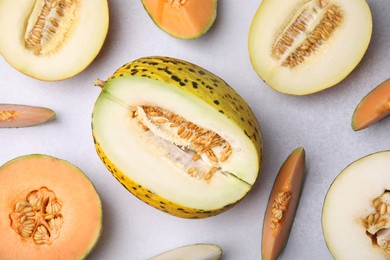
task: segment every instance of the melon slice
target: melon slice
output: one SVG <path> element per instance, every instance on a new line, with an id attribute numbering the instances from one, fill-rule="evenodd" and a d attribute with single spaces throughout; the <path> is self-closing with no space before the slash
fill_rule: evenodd
<path id="1" fill-rule="evenodd" d="M 352 120 L 352 126 L 353 130 L 357 131 L 368 127 L 384 118 L 390 114 L 390 79 L 388 79 L 375 88 L 363 98 L 356 108 L 353 115 Z"/>
<path id="2" fill-rule="evenodd" d="M 218 246 L 210 244 L 196 244 L 184 246 L 167 251 L 160 254 L 149 259 L 150 260 L 171 260 L 175 259 L 180 260 L 180 259 L 193 260 L 217 260 L 221 258 L 222 253 L 222 249 Z"/>
<path id="3" fill-rule="evenodd" d="M 76 167 L 65 161 L 45 155 L 32 154 L 20 157 L 10 161 L 0 168 L 0 259 L 24 259 L 35 260 L 56 259 L 60 260 L 83 259 L 94 247 L 101 233 L 102 221 L 102 211 L 101 202 L 95 188 L 87 177 Z"/>
<path id="4" fill-rule="evenodd" d="M 282 93 L 301 95 L 317 92 L 330 87 L 340 82 L 355 68 L 362 58 L 369 44 L 372 30 L 372 20 L 370 10 L 365 0 L 310 0 L 306 1 L 296 0 L 287 1 L 281 0 L 263 0 L 252 22 L 249 34 L 249 51 L 251 62 L 256 72 L 269 86 Z"/>
<path id="5" fill-rule="evenodd" d="M 262 139 L 256 118 L 244 100 L 220 78 L 200 67 L 181 60 L 165 57 L 145 57 L 124 65 L 109 79 L 101 84 L 103 89 L 94 107 L 92 125 L 98 154 L 111 172 L 130 192 L 147 203 L 161 210 L 180 217 L 193 218 L 208 217 L 219 213 L 233 206 L 245 196 L 252 187 L 258 175 L 262 154 Z"/>
<path id="6" fill-rule="evenodd" d="M 11 127 L 21 127 L 32 126 L 42 124 L 55 119 L 56 115 L 54 111 L 50 109 L 41 107 L 29 106 L 24 105 L 4 104 L 0 104 L 0 128 Z"/>
<path id="7" fill-rule="evenodd" d="M 303 148 L 299 147 L 292 152 L 282 165 L 280 169 L 271 192 L 263 223 L 262 248 L 262 260 L 268 260 L 277 259 L 279 255 L 286 243 L 294 220 L 300 197 L 305 175 L 305 152 Z"/>
<path id="8" fill-rule="evenodd" d="M 322 222 L 324 237 L 329 250 L 335 259 L 389 259 L 390 255 L 390 157 L 390 151 L 384 151 L 369 155 L 358 160 L 349 165 L 339 174 L 330 187 L 328 191 L 323 205 Z"/>
<path id="9" fill-rule="evenodd" d="M 42 80 L 52 81 L 65 79 L 73 76 L 84 70 L 96 57 L 102 46 L 108 31 L 108 5 L 106 0 L 26 0 L 22 1 L 4 0 L 0 2 L 0 34 L 4 36 L 0 38 L 0 53 L 9 64 L 26 75 Z"/>
<path id="10" fill-rule="evenodd" d="M 177 38 L 186 39 L 192 39 L 200 37 L 208 31 L 214 22 L 217 14 L 217 0 L 142 0 L 144 7 L 157 26 L 167 33 Z"/>

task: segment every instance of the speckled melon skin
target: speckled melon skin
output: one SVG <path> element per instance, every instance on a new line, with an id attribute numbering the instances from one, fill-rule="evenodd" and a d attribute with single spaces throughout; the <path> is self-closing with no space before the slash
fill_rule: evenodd
<path id="1" fill-rule="evenodd" d="M 252 111 L 242 97 L 224 81 L 219 77 L 199 66 L 182 60 L 168 57 L 154 56 L 139 59 L 121 66 L 106 82 L 118 77 L 128 76 L 145 77 L 164 82 L 190 94 L 200 98 L 223 114 L 240 127 L 253 143 L 259 156 L 259 167 L 260 169 L 263 153 L 262 136 L 259 125 Z M 202 210 L 186 207 L 169 201 L 151 191 L 135 182 L 120 171 L 110 160 L 104 153 L 95 137 L 94 138 L 95 146 L 97 153 L 107 168 L 120 183 L 135 196 L 144 202 L 162 211 L 178 217 L 187 218 L 204 218 L 216 215 L 225 211 L 237 204 L 240 200 L 221 208 L 214 210 Z"/>

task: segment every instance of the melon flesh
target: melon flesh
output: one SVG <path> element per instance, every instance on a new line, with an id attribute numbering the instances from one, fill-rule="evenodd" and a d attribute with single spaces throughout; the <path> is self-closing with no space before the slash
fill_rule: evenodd
<path id="1" fill-rule="evenodd" d="M 290 1 L 278 0 L 264 0 L 258 9 L 251 25 L 249 36 L 249 51 L 251 62 L 256 72 L 269 86 L 282 93 L 301 95 L 313 93 L 335 85 L 343 79 L 352 71 L 362 58 L 368 46 L 371 37 L 372 27 L 372 22 L 370 10 L 365 0 L 312 0 L 308 1 L 294 0 Z"/>
<path id="2" fill-rule="evenodd" d="M 37 79 L 52 81 L 65 79 L 74 76 L 86 68 L 92 61 L 96 57 L 102 46 L 108 31 L 108 5 L 106 0 L 28 0 L 22 1 L 4 0 L 0 2 L 0 33 L 5 36 L 0 38 L 0 53 L 7 62 L 12 66 L 23 73 Z M 57 3 L 57 7 L 52 9 L 48 15 L 46 15 L 45 25 L 40 25 L 35 29 L 39 31 L 40 26 L 45 26 L 43 39 L 42 49 L 29 47 L 28 35 L 32 32 L 40 16 L 45 5 L 51 6 L 53 3 Z M 62 7 L 64 3 L 67 7 L 61 11 L 60 4 Z M 39 38 L 41 36 L 31 36 L 32 39 Z"/>
<path id="3" fill-rule="evenodd" d="M 323 231 L 327 246 L 335 259 L 388 259 L 390 255 L 388 249 L 387 244 L 390 240 L 389 231 L 390 225 L 389 221 L 389 207 L 381 205 L 390 203 L 390 197 L 387 191 L 390 191 L 390 151 L 384 151 L 364 157 L 356 161 L 344 169 L 334 181 L 328 191 L 323 205 L 322 222 Z M 378 214 L 378 219 L 369 216 Z"/>
<path id="4" fill-rule="evenodd" d="M 118 77 L 108 81 L 95 105 L 92 122 L 94 135 L 106 157 L 110 159 L 114 166 L 140 186 L 146 187 L 152 192 L 173 203 L 191 208 L 206 210 L 215 210 L 237 202 L 250 190 L 257 177 L 259 169 L 259 159 L 255 147 L 251 141 L 238 126 L 217 110 L 198 98 L 166 83 L 143 77 L 134 77 Z M 187 149 L 185 145 L 178 144 L 166 137 L 171 134 L 164 134 L 160 128 L 150 128 L 147 132 L 143 129 L 134 113 L 141 105 L 149 105 L 165 109 L 179 115 L 200 127 L 213 131 L 229 142 L 233 151 L 232 155 L 225 161 L 215 165 L 204 155 L 196 161 L 192 160 L 194 154 Z M 188 171 L 194 165 L 199 169 L 199 173 L 192 176 Z M 206 176 L 208 171 L 213 167 L 217 168 L 209 180 Z"/>

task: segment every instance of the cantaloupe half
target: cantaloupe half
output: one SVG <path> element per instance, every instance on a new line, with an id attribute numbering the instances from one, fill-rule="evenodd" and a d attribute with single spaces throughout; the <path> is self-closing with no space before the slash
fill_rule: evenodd
<path id="1" fill-rule="evenodd" d="M 333 182 L 328 191 L 324 202 L 322 216 L 322 224 L 324 237 L 329 250 L 335 259 L 389 259 L 390 253 L 390 151 L 383 151 L 363 157 L 354 162 L 345 168 L 336 178 Z"/>
<path id="2" fill-rule="evenodd" d="M 192 39 L 197 38 L 206 33 L 215 21 L 217 13 L 217 0 L 141 0 L 144 6 L 149 15 L 158 27 L 172 36 L 183 39 Z"/>
<path id="3" fill-rule="evenodd" d="M 25 259 L 34 260 L 47 260 L 51 259 L 64 260 L 83 259 L 94 247 L 100 235 L 102 226 L 102 211 L 101 202 L 95 188 L 86 176 L 76 167 L 65 161 L 45 155 L 34 154 L 19 157 L 4 164 L 0 169 L 0 259 L 5 260 Z"/>
<path id="4" fill-rule="evenodd" d="M 356 108 L 352 117 L 352 126 L 353 130 L 357 131 L 368 127 L 384 118 L 390 114 L 390 79 L 388 79 L 375 88 L 362 99 Z"/>
<path id="5" fill-rule="evenodd" d="M 7 104 L 0 104 L 0 128 L 11 127 L 21 127 L 32 126 L 42 124 L 55 119 L 56 113 L 52 110 L 47 108 L 41 107 L 23 105 Z"/>
<path id="6" fill-rule="evenodd" d="M 42 80 L 54 81 L 69 78 L 81 72 L 92 62 L 99 52 L 104 42 L 108 29 L 108 5 L 107 0 L 25 0 L 21 1 L 3 0 L 0 3 L 0 35 L 0 53 L 9 64 L 26 75 Z"/>
<path id="7" fill-rule="evenodd" d="M 213 216 L 230 208 L 240 201 L 251 189 L 258 176 L 262 155 L 262 139 L 259 126 L 255 116 L 245 101 L 223 80 L 205 69 L 185 61 L 168 57 L 144 57 L 124 65 L 107 81 L 100 82 L 103 89 L 94 107 L 92 125 L 98 154 L 112 174 L 133 194 L 145 202 L 165 212 L 184 218 L 199 218 Z"/>
<path id="8" fill-rule="evenodd" d="M 296 95 L 303 95 L 317 92 L 330 87 L 340 82 L 355 68 L 362 58 L 370 42 L 372 29 L 372 21 L 370 9 L 365 0 L 263 0 L 260 5 L 251 24 L 248 43 L 251 62 L 258 75 L 271 87 L 279 92 Z"/>

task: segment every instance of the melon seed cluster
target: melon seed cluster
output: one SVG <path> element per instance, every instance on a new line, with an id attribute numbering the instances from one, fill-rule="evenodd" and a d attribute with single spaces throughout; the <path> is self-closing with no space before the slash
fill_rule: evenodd
<path id="1" fill-rule="evenodd" d="M 327 1 L 321 0 L 312 5 L 305 8 L 303 10 L 285 31 L 276 41 L 273 46 L 272 53 L 273 58 L 277 60 L 283 59 L 282 66 L 293 68 L 304 62 L 304 60 L 316 51 L 323 43 L 327 41 L 336 28 L 342 23 L 343 13 L 339 7 L 334 4 L 329 4 Z M 313 30 L 308 29 L 314 24 L 317 23 L 318 18 L 320 20 Z M 302 36 L 306 39 L 302 43 Z"/>
<path id="2" fill-rule="evenodd" d="M 275 198 L 273 203 L 272 204 L 272 208 L 271 213 L 272 211 L 272 216 L 269 223 L 271 228 L 271 229 L 275 230 L 278 226 L 281 221 L 282 221 L 283 215 L 287 211 L 289 203 L 291 199 L 291 192 L 287 191 L 287 192 L 280 191 Z"/>
<path id="3" fill-rule="evenodd" d="M 226 161 L 233 152 L 231 145 L 219 135 L 213 131 L 202 128 L 193 123 L 188 121 L 183 117 L 159 107 L 151 106 L 141 106 L 132 114 L 133 118 L 137 118 L 145 131 L 148 131 L 151 127 L 153 132 L 159 135 L 165 139 L 193 154 L 192 159 L 193 161 L 197 161 L 202 158 L 207 164 L 211 165 L 206 172 L 197 167 L 190 167 L 186 169 L 187 172 L 190 176 L 206 180 L 211 179 L 213 175 L 218 169 L 220 163 Z"/>
<path id="4" fill-rule="evenodd" d="M 38 190 L 31 191 L 27 196 L 25 200 L 20 201 L 16 203 L 13 211 L 10 215 L 11 223 L 12 228 L 22 237 L 26 239 L 30 238 L 37 244 L 51 244 L 55 239 L 59 237 L 63 219 L 61 212 L 62 203 L 57 198 L 54 192 L 44 187 L 43 187 Z"/>
<path id="5" fill-rule="evenodd" d="M 38 0 L 36 4 L 35 8 L 40 10 L 39 14 L 34 11 L 30 18 L 25 36 L 26 47 L 33 50 L 36 55 L 47 55 L 56 51 L 61 45 L 71 30 L 72 26 L 77 14 L 78 0 Z"/>
<path id="6" fill-rule="evenodd" d="M 0 113 L 0 121 L 7 121 L 11 120 L 17 115 L 16 111 L 12 110 L 1 110 Z"/>

